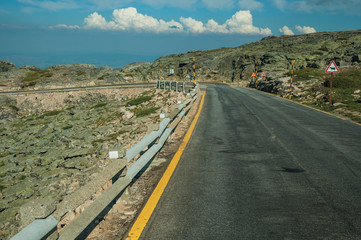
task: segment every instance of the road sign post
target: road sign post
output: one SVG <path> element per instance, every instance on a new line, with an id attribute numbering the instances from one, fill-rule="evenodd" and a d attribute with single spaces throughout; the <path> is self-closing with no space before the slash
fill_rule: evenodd
<path id="1" fill-rule="evenodd" d="M 294 66 L 295 60 L 292 60 L 291 74 L 290 85 L 290 91 L 289 100 L 293 99 L 292 98 L 293 92 L 293 82 Z"/>
<path id="2" fill-rule="evenodd" d="M 254 81 L 255 83 L 254 82 L 255 85 L 256 88 L 257 76 L 254 71 L 251 76 L 251 84 L 250 85 L 254 84 L 253 83 Z"/>
<path id="3" fill-rule="evenodd" d="M 245 56 L 243 56 L 242 68 L 241 79 L 242 77 L 242 81 L 243 79 L 245 76 L 244 77 L 245 65 Z"/>
<path id="4" fill-rule="evenodd" d="M 338 73 L 340 72 L 335 62 L 333 61 L 331 61 L 331 62 L 327 68 L 325 72 L 327 73 L 331 73 L 330 84 L 330 100 L 329 100 L 331 105 L 333 105 L 332 100 L 332 85 L 333 77 L 333 73 Z"/>
<path id="5" fill-rule="evenodd" d="M 193 82 L 195 86 L 196 82 L 196 69 L 195 62 L 195 60 L 196 62 L 195 57 L 193 57 Z"/>
<path id="6" fill-rule="evenodd" d="M 163 80 L 163 74 L 162 65 L 160 62 L 160 80 Z"/>

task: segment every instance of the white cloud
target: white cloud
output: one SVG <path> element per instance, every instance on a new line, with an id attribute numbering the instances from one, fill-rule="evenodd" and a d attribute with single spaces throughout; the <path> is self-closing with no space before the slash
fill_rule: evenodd
<path id="1" fill-rule="evenodd" d="M 263 7 L 264 6 L 263 3 L 259 2 L 255 0 L 239 0 L 238 3 L 238 4 L 241 9 L 254 10 L 261 10 Z"/>
<path id="2" fill-rule="evenodd" d="M 205 28 L 202 22 L 200 21 L 195 20 L 189 17 L 187 18 L 182 17 L 181 16 L 180 21 L 187 30 L 193 33 L 201 33 L 205 31 Z"/>
<path id="3" fill-rule="evenodd" d="M 269 28 L 263 29 L 253 26 L 253 18 L 250 11 L 249 10 L 245 11 L 241 10 L 232 16 L 232 18 L 227 20 L 225 24 L 226 24 L 227 28 L 230 33 L 254 34 L 269 35 L 273 34 Z"/>
<path id="4" fill-rule="evenodd" d="M 205 24 L 198 20 L 191 18 L 180 17 L 179 21 L 172 20 L 170 21 L 159 20 L 151 16 L 145 15 L 137 12 L 137 8 L 129 8 L 117 9 L 113 11 L 113 17 L 111 21 L 107 21 L 104 17 L 96 12 L 93 13 L 84 19 L 84 28 L 89 29 L 115 30 L 128 31 L 150 32 L 159 33 L 181 32 L 196 33 L 198 34 L 203 33 L 221 33 L 225 34 L 229 33 L 244 34 L 248 34 L 271 35 L 272 33 L 269 28 L 260 28 L 253 25 L 253 20 L 251 12 L 249 10 L 236 12 L 233 16 L 224 23 L 220 24 L 213 19 L 208 20 Z"/>
<path id="5" fill-rule="evenodd" d="M 304 27 L 299 26 L 295 26 L 295 27 L 300 33 L 307 34 L 312 33 L 316 33 L 316 32 L 315 28 L 307 26 L 302 26 Z"/>
<path id="6" fill-rule="evenodd" d="M 94 12 L 84 19 L 85 27 L 86 28 L 91 29 L 95 29 L 110 30 L 115 28 L 115 23 L 111 21 L 112 22 L 107 22 L 104 17 L 99 14 L 96 12 Z"/>
<path id="7" fill-rule="evenodd" d="M 285 8 L 287 4 L 286 0 L 273 0 L 273 4 L 279 9 L 283 11 Z"/>
<path id="8" fill-rule="evenodd" d="M 173 20 L 168 22 L 163 20 L 159 20 L 150 16 L 145 15 L 138 13 L 136 9 L 129 7 L 131 8 L 117 9 L 113 11 L 113 21 L 108 21 L 102 16 L 96 12 L 95 12 L 84 19 L 85 28 L 91 29 L 114 30 L 119 30 L 128 31 L 132 30 L 136 31 L 155 32 L 157 33 L 162 32 L 173 32 L 180 31 L 184 28 L 181 24 Z"/>
<path id="9" fill-rule="evenodd" d="M 279 31 L 285 35 L 294 35 L 294 33 L 289 27 L 285 26 L 279 29 Z"/>
<path id="10" fill-rule="evenodd" d="M 58 28 L 63 29 L 72 29 L 70 30 L 76 29 L 80 29 L 80 26 L 76 25 L 69 25 L 63 24 L 59 24 L 57 25 L 48 27 L 51 29 L 54 29 Z"/>
<path id="11" fill-rule="evenodd" d="M 53 11 L 68 10 L 78 9 L 82 7 L 82 6 L 72 0 L 61 0 L 57 1 L 43 0 L 18 0 L 18 2 L 25 4 L 30 5 L 47 10 Z"/>
<path id="12" fill-rule="evenodd" d="M 215 20 L 211 19 L 210 19 L 205 26 L 205 28 L 206 28 L 208 32 L 215 33 L 227 33 L 228 31 L 225 24 L 221 25 L 218 24 Z"/>
<path id="13" fill-rule="evenodd" d="M 234 0 L 202 0 L 202 1 L 206 6 L 207 8 L 212 9 L 232 9 L 234 6 Z"/>

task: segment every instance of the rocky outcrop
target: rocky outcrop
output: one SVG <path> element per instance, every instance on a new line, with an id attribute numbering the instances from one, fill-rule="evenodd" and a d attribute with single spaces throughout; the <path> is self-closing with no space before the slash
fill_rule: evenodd
<path id="1" fill-rule="evenodd" d="M 0 72 L 6 72 L 16 69 L 16 66 L 12 63 L 8 61 L 6 61 L 0 60 Z"/>
<path id="2" fill-rule="evenodd" d="M 40 69 L 34 66 L 23 66 L 16 68 L 11 62 L 0 61 L 0 90 L 5 91 L 18 90 L 24 85 L 24 90 L 41 89 L 90 86 L 128 83 L 132 83 L 136 81 L 133 74 L 123 72 L 119 70 L 108 67 L 97 67 L 92 65 L 84 64 L 60 65 L 52 66 L 46 69 Z"/>
<path id="3" fill-rule="evenodd" d="M 302 35 L 288 36 L 275 36 L 267 37 L 257 42 L 247 44 L 234 48 L 224 48 L 207 51 L 194 51 L 183 54 L 173 55 L 162 57 L 151 63 L 135 64 L 124 67 L 122 71 L 130 73 L 139 78 L 154 79 L 162 77 L 167 78 L 186 79 L 187 75 L 193 76 L 193 65 L 196 64 L 196 71 L 197 79 L 203 81 L 237 81 L 241 79 L 249 81 L 252 72 L 257 69 L 258 73 L 266 71 L 268 75 L 282 76 L 289 71 L 292 60 L 295 60 L 295 69 L 310 67 L 311 68 L 324 68 L 331 60 L 335 60 L 338 65 L 342 67 L 361 64 L 361 30 L 356 31 L 330 32 L 325 32 Z M 175 75 L 170 73 L 170 69 L 175 69 Z M 245 75 L 241 76 L 243 67 Z M 196 59 L 193 64 L 193 57 Z"/>

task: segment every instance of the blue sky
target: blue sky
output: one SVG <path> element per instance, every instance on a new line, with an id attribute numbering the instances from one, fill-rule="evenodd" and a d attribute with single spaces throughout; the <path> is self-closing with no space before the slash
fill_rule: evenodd
<path id="1" fill-rule="evenodd" d="M 161 56 L 196 50 L 205 50 L 223 47 L 234 47 L 272 35 L 289 35 L 328 31 L 356 30 L 361 28 L 361 0 L 76 0 L 0 0 L 0 59 L 11 61 L 18 66 L 25 65 L 33 65 L 43 68 L 53 65 L 60 64 L 87 63 L 102 66 L 121 67 L 132 62 L 145 61 L 152 61 Z"/>

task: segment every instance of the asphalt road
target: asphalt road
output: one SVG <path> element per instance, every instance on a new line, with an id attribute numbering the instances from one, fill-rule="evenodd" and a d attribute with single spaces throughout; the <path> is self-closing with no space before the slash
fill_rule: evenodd
<path id="1" fill-rule="evenodd" d="M 361 126 L 251 89 L 235 89 L 225 86 L 219 85 L 208 87 L 203 109 L 195 130 L 178 166 L 153 214 L 141 236 L 142 239 L 303 239 L 361 239 Z"/>
<path id="2" fill-rule="evenodd" d="M 78 91 L 94 89 L 111 88 L 132 88 L 139 87 L 143 88 L 148 87 L 154 88 L 156 85 L 156 83 L 131 83 L 129 84 L 115 84 L 103 85 L 93 86 L 75 87 L 65 88 L 47 89 L 29 90 L 9 91 L 0 91 L 0 95 L 4 95 L 13 94 L 17 95 L 22 94 L 44 93 L 51 92 L 55 92 L 74 91 Z"/>

